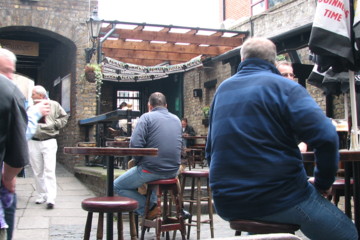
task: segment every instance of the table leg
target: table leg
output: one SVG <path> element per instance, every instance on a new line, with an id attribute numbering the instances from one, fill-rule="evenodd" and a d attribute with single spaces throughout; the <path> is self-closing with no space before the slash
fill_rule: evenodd
<path id="1" fill-rule="evenodd" d="M 90 141 L 89 134 L 90 128 L 89 126 L 85 126 L 85 142 L 89 142 Z M 85 164 L 86 166 L 90 166 L 89 156 L 87 155 L 85 155 Z"/>
<path id="2" fill-rule="evenodd" d="M 107 196 L 114 196 L 113 188 L 114 174 L 114 157 L 112 156 L 108 156 L 106 157 L 107 167 Z M 107 213 L 107 240 L 113 240 L 113 214 L 111 213 Z"/>
<path id="3" fill-rule="evenodd" d="M 351 206 L 351 196 L 352 198 L 351 191 L 351 183 L 350 183 L 352 175 L 350 171 L 352 168 L 352 163 L 348 162 L 347 161 L 344 165 L 345 173 L 345 191 L 344 195 L 345 201 L 345 214 L 351 219 L 352 219 Z"/>
<path id="4" fill-rule="evenodd" d="M 353 177 L 354 181 L 353 188 L 353 192 L 354 210 L 354 218 L 355 224 L 359 234 L 360 234 L 360 193 L 359 189 L 360 185 L 359 180 L 360 182 L 360 163 L 358 162 L 354 162 L 353 165 Z"/>

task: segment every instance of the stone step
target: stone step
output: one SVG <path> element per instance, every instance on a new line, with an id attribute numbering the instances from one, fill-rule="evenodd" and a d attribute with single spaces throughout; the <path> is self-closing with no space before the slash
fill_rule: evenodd
<path id="1" fill-rule="evenodd" d="M 89 188 L 89 189 L 93 191 L 96 196 L 106 196 L 106 169 L 99 167 L 79 167 L 75 169 L 75 176 Z M 203 197 L 207 196 L 206 184 L 206 180 L 204 177 L 201 181 L 202 186 L 201 189 L 201 194 Z M 187 179 L 187 183 L 185 187 L 185 191 L 184 196 L 190 196 L 191 181 Z M 207 202 L 201 202 L 201 210 L 202 214 L 208 214 L 207 206 Z M 123 170 L 115 170 L 114 176 L 116 177 L 124 172 Z M 184 206 L 187 211 L 189 208 L 189 203 L 184 202 Z"/>

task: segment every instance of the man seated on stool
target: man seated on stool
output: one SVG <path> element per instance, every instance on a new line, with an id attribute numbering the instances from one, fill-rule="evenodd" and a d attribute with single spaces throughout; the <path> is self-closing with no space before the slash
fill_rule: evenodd
<path id="1" fill-rule="evenodd" d="M 165 96 L 159 92 L 151 93 L 148 103 L 149 112 L 142 115 L 138 121 L 130 140 L 130 147 L 135 148 L 158 148 L 158 156 L 143 156 L 134 158 L 136 165 L 120 176 L 114 182 L 114 190 L 118 195 L 128 197 L 138 201 L 139 206 L 136 211 L 139 215 L 144 216 L 146 197 L 136 190 L 145 183 L 157 180 L 175 178 L 178 174 L 182 143 L 181 123 L 179 118 L 168 111 Z M 145 218 L 153 220 L 160 214 L 155 206 L 157 201 L 156 193 L 154 191 L 151 196 L 151 210 Z"/>
<path id="2" fill-rule="evenodd" d="M 182 127 L 182 135 L 183 137 L 191 136 L 195 136 L 196 134 L 196 133 L 192 126 L 188 125 L 188 121 L 187 118 L 183 118 L 181 121 Z M 183 147 L 189 147 L 194 145 L 195 143 L 194 139 L 185 139 L 184 137 L 183 141 Z"/>
<path id="3" fill-rule="evenodd" d="M 241 219 L 299 225 L 304 235 L 310 239 L 345 240 L 354 240 L 359 238 L 354 223 L 342 211 L 324 197 L 329 193 L 336 174 L 339 158 L 337 133 L 330 119 L 326 117 L 320 107 L 302 86 L 281 76 L 274 64 L 277 51 L 274 43 L 264 38 L 250 38 L 243 43 L 241 50 L 241 61 L 237 73 L 221 83 L 216 92 L 210 109 L 209 130 L 206 148 L 206 157 L 210 164 L 210 181 L 216 212 L 225 220 L 236 220 Z M 297 145 L 296 139 L 309 143 L 314 149 L 316 164 L 313 181 L 308 182 L 301 154 Z"/>

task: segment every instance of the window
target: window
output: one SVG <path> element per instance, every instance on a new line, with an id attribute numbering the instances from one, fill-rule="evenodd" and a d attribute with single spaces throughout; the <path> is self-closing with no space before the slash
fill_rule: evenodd
<path id="1" fill-rule="evenodd" d="M 128 91 L 118 90 L 116 93 L 116 106 L 118 109 L 120 105 L 123 101 L 124 102 L 132 104 L 132 110 L 136 111 L 140 111 L 140 92 L 138 91 Z"/>
<path id="2" fill-rule="evenodd" d="M 268 0 L 251 0 L 251 9 L 252 15 L 255 15 L 260 13 L 263 12 L 268 9 Z"/>
<path id="3" fill-rule="evenodd" d="M 274 6 L 283 2 L 288 1 L 286 0 L 251 0 L 251 11 L 252 15 L 255 15 L 261 13 L 270 8 Z"/>

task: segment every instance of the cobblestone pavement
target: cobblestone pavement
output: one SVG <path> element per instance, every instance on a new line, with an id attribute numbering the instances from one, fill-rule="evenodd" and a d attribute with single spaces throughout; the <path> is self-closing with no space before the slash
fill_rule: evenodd
<path id="1" fill-rule="evenodd" d="M 18 203 L 16 215 L 16 227 L 13 240 L 37 239 L 46 240 L 78 240 L 83 239 L 83 235 L 87 212 L 81 209 L 81 201 L 86 198 L 96 196 L 90 190 L 62 166 L 58 163 L 57 172 L 58 196 L 56 200 L 55 208 L 51 210 L 47 210 L 45 204 L 35 205 L 35 199 L 34 182 L 30 167 L 26 167 L 25 172 L 26 178 L 17 178 L 17 189 Z M 214 229 L 216 238 L 225 238 L 234 236 L 234 231 L 230 229 L 228 222 L 222 220 L 216 213 L 214 216 Z M 211 239 L 209 224 L 202 224 L 201 235 L 201 239 Z M 125 239 L 130 239 L 127 217 L 125 214 L 124 219 L 124 233 Z M 94 214 L 92 234 L 91 239 L 95 239 L 97 220 L 97 214 Z M 155 238 L 155 234 L 153 228 L 145 234 L 145 239 L 150 240 Z M 196 239 L 196 230 L 192 226 L 190 239 Z M 301 232 L 295 234 L 304 240 L 308 239 L 303 236 Z M 116 228 L 114 224 L 114 239 L 117 239 Z M 176 236 L 176 239 L 181 239 L 179 231 Z M 341 201 L 339 207 L 343 209 L 343 204 Z M 203 218 L 208 217 L 204 215 Z"/>

